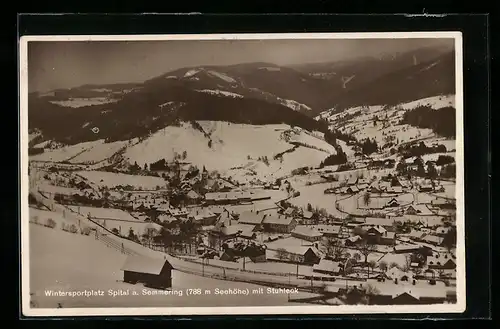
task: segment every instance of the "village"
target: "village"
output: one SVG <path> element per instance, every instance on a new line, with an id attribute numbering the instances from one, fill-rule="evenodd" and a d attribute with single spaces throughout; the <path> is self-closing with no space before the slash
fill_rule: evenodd
<path id="1" fill-rule="evenodd" d="M 107 241 L 128 257 L 123 270 L 123 281 L 134 284 L 140 282 L 159 289 L 174 288 L 168 268 L 202 276 L 210 276 L 219 280 L 235 280 L 276 287 L 297 287 L 314 295 L 295 302 L 334 304 L 410 304 L 453 303 L 456 299 L 456 210 L 453 181 L 436 172 L 436 160 L 424 163 L 420 156 L 398 160 L 393 157 L 380 159 L 354 153 L 348 157 L 355 169 L 339 171 L 337 167 L 305 168 L 296 174 L 266 181 L 242 184 L 215 171 L 211 172 L 178 160 L 151 164 L 143 169 L 134 164 L 128 172 L 83 170 L 77 166 L 59 166 L 53 163 L 30 163 L 30 222 L 75 233 L 84 229 L 86 235 Z M 131 252 L 125 245 L 136 244 L 168 256 L 168 261 L 151 260 Z M 59 224 L 47 213 L 58 212 L 64 219 Z"/>

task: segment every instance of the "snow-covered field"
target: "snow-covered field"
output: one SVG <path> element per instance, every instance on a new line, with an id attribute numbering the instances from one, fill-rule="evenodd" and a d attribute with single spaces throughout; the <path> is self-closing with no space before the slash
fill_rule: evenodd
<path id="1" fill-rule="evenodd" d="M 451 150 L 455 150 L 454 141 L 448 141 L 437 138 L 431 129 L 425 129 L 414 127 L 407 125 L 400 125 L 399 123 L 405 112 L 413 109 L 419 106 L 429 106 L 434 109 L 438 109 L 449 106 L 455 106 L 455 95 L 446 95 L 444 96 L 436 96 L 405 103 L 390 107 L 386 107 L 382 105 L 372 106 L 362 106 L 354 107 L 338 113 L 334 113 L 330 110 L 323 112 L 316 119 L 327 119 L 334 127 L 342 132 L 352 134 L 359 140 L 367 138 L 375 139 L 379 145 L 383 145 L 392 141 L 398 144 L 425 139 L 438 139 L 446 144 L 447 149 Z M 347 120 L 348 115 L 355 116 Z"/>
<path id="2" fill-rule="evenodd" d="M 279 128 L 285 129 L 286 126 L 257 126 L 234 124 L 223 122 L 200 122 L 205 131 L 211 134 L 212 147 L 208 147 L 209 141 L 203 133 L 186 124 L 180 127 L 166 127 L 142 142 L 127 149 L 125 156 L 132 164 L 136 161 L 141 167 L 146 163 L 151 163 L 163 158 L 172 159 L 175 153 L 181 154 L 187 150 L 187 161 L 201 167 L 205 165 L 208 170 L 222 170 L 241 165 L 248 156 L 255 158 L 263 156 L 271 157 L 275 154 L 290 148 L 290 144 L 279 139 L 280 133 Z"/>
<path id="3" fill-rule="evenodd" d="M 313 208 L 324 208 L 328 213 L 342 219 L 346 215 L 341 213 L 335 208 L 335 202 L 340 199 L 347 197 L 334 194 L 325 194 L 324 190 L 331 187 L 333 185 L 329 183 L 324 183 L 322 184 L 318 184 L 307 186 L 298 186 L 296 189 L 301 192 L 300 196 L 290 199 L 289 202 L 297 206 L 301 207 L 306 208 L 309 202 Z"/>
<path id="4" fill-rule="evenodd" d="M 437 161 L 440 155 L 441 156 L 450 156 L 454 158 L 456 157 L 456 153 L 454 152 L 449 152 L 445 153 L 440 153 L 426 154 L 422 156 L 422 158 L 425 164 L 428 161 Z"/>
<path id="5" fill-rule="evenodd" d="M 273 177 L 279 177 L 299 167 L 308 166 L 317 166 L 329 154 L 323 151 L 300 146 L 295 152 L 283 154 L 283 161 L 274 160 L 274 156 L 294 147 L 282 137 L 282 133 L 290 129 L 289 125 L 266 125 L 262 126 L 210 121 L 200 121 L 199 123 L 206 134 L 210 134 L 210 139 L 203 133 L 186 124 L 179 127 L 166 127 L 142 142 L 128 148 L 124 154 L 130 163 L 137 162 L 140 166 L 163 159 L 173 159 L 174 153 L 181 154 L 186 150 L 187 154 L 186 161 L 200 168 L 204 166 L 209 170 L 217 170 L 223 172 L 239 181 L 249 181 L 255 178 L 260 179 L 269 179 Z M 291 134 L 297 140 L 311 146 L 327 150 L 331 153 L 335 152 L 334 148 L 322 139 L 301 132 Z M 260 160 L 263 156 L 268 158 L 269 166 Z M 255 172 L 257 176 L 246 176 L 250 172 Z"/>
<path id="6" fill-rule="evenodd" d="M 61 230 L 63 224 L 74 224 L 78 227 L 81 222 L 79 223 L 75 217 L 71 216 L 66 216 L 66 213 L 60 213 L 46 210 L 42 210 L 29 207 L 29 215 L 30 221 L 37 221 L 42 225 L 46 223 L 48 219 L 52 219 L 56 224 L 55 229 Z"/>
<path id="7" fill-rule="evenodd" d="M 146 190 L 154 190 L 158 186 L 162 187 L 165 186 L 165 180 L 159 177 L 149 176 L 141 176 L 116 173 L 100 171 L 80 171 L 76 173 L 81 176 L 99 186 L 111 188 L 121 185 L 129 185 L 133 186 L 137 189 Z"/>
<path id="8" fill-rule="evenodd" d="M 445 95 L 441 96 L 435 96 L 422 99 L 411 102 L 400 104 L 401 107 L 406 110 L 415 108 L 419 106 L 428 106 L 434 109 L 438 109 L 450 106 L 455 107 L 456 98 L 455 95 Z"/>
<path id="9" fill-rule="evenodd" d="M 310 111 L 311 109 L 310 107 L 304 104 L 298 102 L 294 100 L 286 99 L 284 99 L 277 97 L 278 101 L 280 101 L 281 104 L 290 108 L 295 111 Z"/>
<path id="10" fill-rule="evenodd" d="M 37 307 L 55 308 L 60 302 L 64 308 L 95 307 L 157 307 L 250 306 L 287 305 L 287 294 L 254 296 L 234 295 L 215 295 L 213 292 L 216 288 L 221 289 L 238 288 L 251 290 L 260 287 L 256 285 L 218 280 L 179 272 L 174 270 L 172 274 L 172 291 L 182 291 L 182 296 L 146 295 L 156 290 L 144 287 L 140 284 L 134 285 L 123 283 L 123 276 L 121 268 L 127 257 L 116 250 L 107 247 L 92 237 L 68 233 L 31 224 L 30 229 L 30 292 L 33 293 L 32 301 L 36 302 Z M 86 297 L 50 297 L 45 295 L 46 290 L 75 290 L 104 290 L 104 296 Z M 187 296 L 185 290 L 189 288 L 199 288 L 211 290 L 213 294 L 205 294 L 199 297 Z M 138 296 L 123 296 L 113 297 L 108 295 L 109 289 L 116 290 L 132 290 L 137 292 Z"/>
<path id="11" fill-rule="evenodd" d="M 207 72 L 210 76 L 213 76 L 223 80 L 224 81 L 230 83 L 236 83 L 236 80 L 232 78 L 227 75 L 216 71 L 211 70 Z"/>
<path id="12" fill-rule="evenodd" d="M 45 161 L 58 162 L 67 161 L 78 155 L 83 152 L 90 149 L 100 142 L 96 141 L 92 141 L 90 142 L 86 142 L 74 145 L 67 146 L 60 148 L 44 152 L 45 153 L 38 154 L 30 157 L 30 160 L 39 161 Z"/>
<path id="13" fill-rule="evenodd" d="M 300 133 L 290 133 L 290 142 L 296 142 L 301 144 L 299 145 L 305 145 L 322 150 L 330 154 L 336 154 L 336 150 L 333 146 L 322 139 L 301 131 Z"/>
<path id="14" fill-rule="evenodd" d="M 450 182 L 442 181 L 441 183 L 445 190 L 445 192 L 433 193 L 437 196 L 439 196 L 452 199 L 456 199 L 456 184 L 452 182 Z"/>
<path id="15" fill-rule="evenodd" d="M 59 105 L 65 107 L 77 108 L 82 107 L 96 105 L 106 104 L 110 103 L 114 103 L 118 101 L 118 99 L 112 99 L 105 97 L 97 97 L 93 98 L 72 98 L 67 100 L 61 101 L 51 101 L 51 103 Z"/>
<path id="16" fill-rule="evenodd" d="M 202 90 L 198 90 L 196 91 L 201 92 L 219 96 L 223 96 L 237 98 L 243 98 L 243 96 L 239 94 L 226 91 L 218 90 L 204 89 Z"/>
<path id="17" fill-rule="evenodd" d="M 84 152 L 71 159 L 70 162 L 75 164 L 84 163 L 96 163 L 108 159 L 130 143 L 127 141 L 120 141 L 109 143 L 104 143 L 104 140 L 100 140 L 95 142 L 95 144 Z"/>

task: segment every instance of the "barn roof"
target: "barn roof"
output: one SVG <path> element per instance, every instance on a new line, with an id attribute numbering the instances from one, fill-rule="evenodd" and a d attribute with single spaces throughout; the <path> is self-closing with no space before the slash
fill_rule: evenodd
<path id="1" fill-rule="evenodd" d="M 164 265 L 169 262 L 165 259 L 157 258 L 152 258 L 141 256 L 133 256 L 131 255 L 127 257 L 125 264 L 121 268 L 122 271 L 126 271 L 151 274 L 156 275 L 160 274 L 164 266 Z"/>

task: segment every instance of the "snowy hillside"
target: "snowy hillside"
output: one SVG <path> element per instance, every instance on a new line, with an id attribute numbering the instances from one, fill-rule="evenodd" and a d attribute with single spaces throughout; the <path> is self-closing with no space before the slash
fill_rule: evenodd
<path id="1" fill-rule="evenodd" d="M 172 297 L 159 294 L 155 295 L 150 293 L 155 289 L 145 287 L 141 284 L 132 285 L 123 282 L 123 273 L 121 269 L 125 262 L 127 257 L 119 251 L 110 247 L 90 236 L 68 233 L 57 228 L 53 229 L 46 228 L 40 225 L 30 224 L 29 242 L 30 246 L 30 285 L 31 301 L 38 308 L 57 308 L 59 303 L 65 308 L 98 307 L 200 307 L 201 300 L 185 294 Z M 192 288 L 194 284 L 200 288 L 212 290 L 216 288 L 223 289 L 234 288 L 234 282 L 213 279 L 174 270 L 172 274 L 172 284 L 175 290 L 184 292 L 188 288 Z M 219 306 L 226 307 L 235 305 L 248 306 L 254 306 L 254 301 L 243 295 L 228 295 L 223 298 L 216 295 L 203 297 L 203 303 L 209 306 Z M 105 292 L 103 296 L 91 298 L 84 296 L 67 297 L 47 296 L 46 291 L 66 290 L 71 291 L 100 290 Z M 286 302 L 288 296 L 281 294 L 275 294 L 263 299 L 262 305 L 281 305 Z M 112 296 L 108 294 L 109 290 L 119 291 L 128 289 L 138 292 L 138 296 Z M 239 283 L 238 288 L 251 290 L 261 287 L 253 284 Z M 150 294 L 142 294 L 143 290 Z"/>
<path id="2" fill-rule="evenodd" d="M 124 148 L 130 142 L 126 141 L 120 141 L 109 143 L 105 143 L 104 140 L 96 140 L 98 141 L 87 142 L 69 146 L 53 149 L 48 149 L 43 153 L 30 157 L 30 160 L 39 161 L 45 161 L 58 162 L 67 161 L 74 164 L 94 164 L 106 160 Z M 46 147 L 50 146 L 50 141 L 37 145 L 37 147 Z"/>
<path id="3" fill-rule="evenodd" d="M 435 96 L 393 106 L 378 105 L 376 106 L 361 106 L 350 108 L 344 111 L 336 113 L 332 110 L 325 111 L 316 117 L 317 120 L 326 120 L 329 124 L 331 128 L 336 129 L 344 133 L 352 135 L 358 140 L 362 140 L 366 138 L 375 139 L 379 145 L 391 143 L 399 144 L 419 140 L 427 140 L 432 138 L 435 141 L 443 141 L 443 138 L 439 138 L 431 129 L 415 127 L 407 124 L 400 124 L 405 113 L 421 106 L 426 106 L 435 110 L 455 106 L 455 95 L 447 95 L 445 96 Z"/>
<path id="4" fill-rule="evenodd" d="M 186 123 L 179 127 L 168 127 L 154 134 L 142 142 L 127 148 L 123 156 L 131 163 L 137 162 L 139 166 L 157 161 L 161 159 L 173 159 L 175 154 L 182 154 L 185 150 L 187 156 L 186 161 L 201 168 L 203 166 L 210 170 L 228 171 L 232 168 L 238 168 L 239 174 L 232 170 L 234 176 L 248 173 L 263 178 L 272 175 L 287 174 L 292 170 L 304 166 L 317 166 L 325 157 L 336 152 L 334 148 L 323 140 L 305 132 L 291 130 L 289 125 L 269 125 L 259 126 L 210 121 L 200 121 L 203 132 Z M 293 151 L 288 153 L 284 152 L 293 149 L 294 145 L 300 146 Z M 282 154 L 282 159 L 275 159 L 275 156 Z M 264 163 L 266 157 L 269 164 Z"/>
<path id="5" fill-rule="evenodd" d="M 197 90 L 197 91 L 211 94 L 219 96 L 224 96 L 238 98 L 242 98 L 243 96 L 239 94 L 234 93 L 225 91 L 217 90 L 203 89 L 205 90 Z"/>
<path id="6" fill-rule="evenodd" d="M 118 101 L 118 99 L 112 99 L 104 97 L 96 97 L 94 98 L 72 98 L 67 100 L 59 101 L 51 101 L 51 103 L 59 105 L 65 107 L 77 108 L 95 105 L 99 105 L 104 104 L 113 103 Z"/>

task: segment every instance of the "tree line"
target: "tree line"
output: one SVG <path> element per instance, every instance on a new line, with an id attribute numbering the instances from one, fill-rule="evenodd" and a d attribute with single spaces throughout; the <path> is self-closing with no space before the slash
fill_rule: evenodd
<path id="1" fill-rule="evenodd" d="M 449 106 L 436 110 L 428 106 L 417 106 L 415 109 L 405 112 L 401 124 L 408 124 L 417 127 L 431 129 L 437 134 L 444 137 L 455 138 L 456 136 L 456 108 Z"/>

